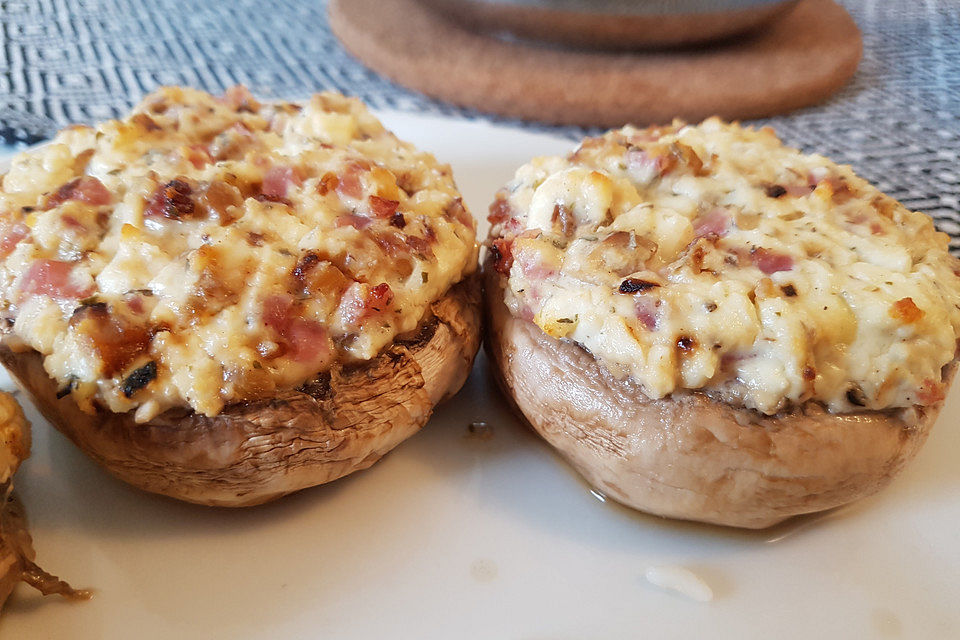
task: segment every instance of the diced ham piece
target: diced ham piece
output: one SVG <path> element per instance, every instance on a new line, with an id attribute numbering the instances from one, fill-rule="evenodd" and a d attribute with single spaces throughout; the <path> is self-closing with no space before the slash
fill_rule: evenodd
<path id="1" fill-rule="evenodd" d="M 730 214 L 722 208 L 716 207 L 693 221 L 694 233 L 697 238 L 704 237 L 710 235 L 723 236 L 728 232 L 731 220 Z"/>
<path id="2" fill-rule="evenodd" d="M 50 209 L 70 200 L 80 201 L 93 206 L 100 206 L 109 204 L 113 196 L 97 178 L 90 176 L 81 176 L 70 181 L 61 186 L 58 190 L 47 197 L 46 208 Z"/>
<path id="3" fill-rule="evenodd" d="M 199 145 L 191 145 L 186 152 L 186 158 L 196 169 L 200 169 L 213 161 L 213 159 L 206 147 Z"/>
<path id="4" fill-rule="evenodd" d="M 405 258 L 409 257 L 411 252 L 410 247 L 407 243 L 404 235 L 391 230 L 386 232 L 373 234 L 372 238 L 384 253 L 393 258 Z"/>
<path id="5" fill-rule="evenodd" d="M 387 312 L 392 306 L 394 295 L 388 284 L 382 283 L 373 287 L 363 283 L 355 283 L 349 286 L 341 300 L 338 310 L 346 324 L 357 325 L 364 319 Z"/>
<path id="6" fill-rule="evenodd" d="M 126 300 L 127 307 L 136 314 L 142 314 L 144 311 L 144 306 L 143 299 L 140 295 L 135 295 L 130 298 Z"/>
<path id="7" fill-rule="evenodd" d="M 316 321 L 299 318 L 295 318 L 291 322 L 284 337 L 289 347 L 289 356 L 294 360 L 302 364 L 314 367 L 321 367 L 329 362 L 331 358 L 331 353 L 326 330 L 322 324 Z"/>
<path id="8" fill-rule="evenodd" d="M 331 360 L 331 350 L 326 329 L 321 323 L 297 316 L 291 296 L 269 296 L 264 302 L 263 309 L 264 324 L 274 331 L 281 342 L 287 347 L 285 355 L 298 363 L 320 369 Z"/>
<path id="9" fill-rule="evenodd" d="M 813 187 L 806 185 L 788 185 L 784 187 L 787 195 L 791 197 L 803 197 L 808 195 L 813 192 Z"/>
<path id="10" fill-rule="evenodd" d="M 760 247 L 751 251 L 751 255 L 755 265 L 765 274 L 770 274 L 782 271 L 789 271 L 794 267 L 793 257 Z"/>
<path id="11" fill-rule="evenodd" d="M 70 279 L 75 263 L 41 259 L 32 263 L 24 275 L 20 287 L 21 293 L 30 294 L 45 295 L 59 299 L 80 299 L 92 295 L 93 289 L 90 285 L 79 286 Z"/>
<path id="12" fill-rule="evenodd" d="M 641 183 L 646 183 L 669 172 L 676 166 L 677 160 L 672 154 L 653 154 L 644 149 L 632 148 L 626 153 L 627 170 L 628 175 L 634 180 Z"/>
<path id="13" fill-rule="evenodd" d="M 280 166 L 275 166 L 268 170 L 264 176 L 261 191 L 263 195 L 269 198 L 285 198 L 291 185 L 302 186 L 302 178 L 294 167 Z"/>
<path id="14" fill-rule="evenodd" d="M 349 226 L 353 227 L 359 230 L 363 230 L 369 227 L 372 223 L 372 219 L 368 217 L 354 214 L 347 214 L 337 217 L 335 220 L 335 226 L 339 228 Z"/>
<path id="15" fill-rule="evenodd" d="M 12 222 L 4 221 L 0 223 L 0 258 L 4 258 L 13 252 L 17 244 L 29 234 L 29 228 L 21 222 Z"/>
<path id="16" fill-rule="evenodd" d="M 351 162 L 339 177 L 336 189 L 340 194 L 357 199 L 361 198 L 363 194 L 363 186 L 360 178 L 361 174 L 367 170 L 364 166 L 356 162 Z"/>
<path id="17" fill-rule="evenodd" d="M 405 242 L 407 246 L 424 259 L 432 259 L 435 255 L 431 244 L 428 240 L 415 236 L 411 235 L 406 237 Z"/>
<path id="18" fill-rule="evenodd" d="M 86 228 L 82 223 L 73 216 L 69 215 L 64 215 L 61 219 L 63 220 L 64 226 L 74 231 L 83 233 L 86 229 Z"/>
<path id="19" fill-rule="evenodd" d="M 532 280 L 541 280 L 556 275 L 556 269 L 546 266 L 539 258 L 535 252 L 525 251 L 522 250 L 514 254 L 514 260 L 519 266 L 521 272 L 528 278 Z"/>
<path id="20" fill-rule="evenodd" d="M 512 218 L 514 213 L 512 208 L 504 196 L 499 195 L 495 201 L 490 205 L 489 210 L 488 221 L 493 225 L 502 223 Z"/>
<path id="21" fill-rule="evenodd" d="M 658 329 L 659 323 L 659 315 L 657 311 L 656 301 L 648 297 L 641 296 L 637 296 L 635 302 L 635 310 L 637 318 L 646 329 L 650 331 L 654 331 Z"/>
<path id="22" fill-rule="evenodd" d="M 381 283 L 371 288 L 367 300 L 369 309 L 373 315 L 387 311 L 392 304 L 394 295 L 389 285 L 385 283 Z"/>
<path id="23" fill-rule="evenodd" d="M 265 299 L 263 305 L 262 317 L 265 325 L 279 333 L 287 326 L 288 321 L 293 302 L 292 297 L 288 296 L 273 295 Z"/>
<path id="24" fill-rule="evenodd" d="M 383 198 L 376 195 L 370 195 L 369 200 L 371 213 L 376 217 L 381 218 L 390 218 L 396 212 L 399 205 L 399 201 Z"/>

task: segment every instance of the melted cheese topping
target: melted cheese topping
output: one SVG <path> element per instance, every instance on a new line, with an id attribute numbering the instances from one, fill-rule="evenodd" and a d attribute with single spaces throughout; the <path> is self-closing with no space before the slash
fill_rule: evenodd
<path id="1" fill-rule="evenodd" d="M 960 263 L 948 253 L 948 236 L 936 231 L 928 216 L 910 211 L 854 174 L 851 169 L 783 146 L 770 129 L 756 131 L 710 119 L 700 125 L 641 130 L 630 127 L 588 140 L 566 158 L 538 158 L 519 170 L 491 207 L 491 247 L 497 268 L 508 277 L 506 301 L 513 314 L 534 321 L 546 334 L 579 342 L 616 375 L 634 378 L 651 398 L 660 398 L 678 389 L 701 389 L 722 400 L 769 414 L 812 399 L 837 412 L 932 404 L 944 398 L 941 369 L 954 358 L 960 327 Z"/>
<path id="2" fill-rule="evenodd" d="M 147 97 L 127 119 L 62 131 L 49 145 L 17 155 L 3 181 L 0 197 L 0 291 L 6 344 L 40 351 L 49 374 L 88 411 L 97 403 L 119 413 L 134 409 L 142 422 L 171 406 L 186 406 L 212 417 L 227 403 L 271 396 L 277 389 L 300 385 L 336 363 L 371 359 L 398 335 L 416 329 L 432 303 L 476 267 L 475 221 L 464 208 L 448 167 L 387 132 L 359 101 L 331 93 L 318 94 L 304 104 L 259 104 L 242 88 L 233 88 L 222 99 L 189 89 L 165 88 Z"/>

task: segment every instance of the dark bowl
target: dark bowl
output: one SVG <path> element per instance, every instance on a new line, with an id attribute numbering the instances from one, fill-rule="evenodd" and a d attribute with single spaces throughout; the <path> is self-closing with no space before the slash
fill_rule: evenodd
<path id="1" fill-rule="evenodd" d="M 419 0 L 472 29 L 522 38 L 577 46 L 613 49 L 662 48 L 704 44 L 758 29 L 792 7 L 797 0 Z"/>

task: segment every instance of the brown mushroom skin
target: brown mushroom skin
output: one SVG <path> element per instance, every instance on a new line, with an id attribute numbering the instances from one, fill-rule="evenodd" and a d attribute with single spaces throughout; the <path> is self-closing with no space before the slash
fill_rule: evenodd
<path id="1" fill-rule="evenodd" d="M 831 414 L 814 402 L 773 416 L 721 403 L 700 392 L 675 393 L 658 401 L 648 398 L 633 381 L 617 379 L 578 344 L 545 335 L 535 324 L 512 316 L 503 301 L 505 280 L 487 261 L 484 268 L 485 299 L 487 315 L 486 343 L 500 386 L 533 428 L 596 489 L 623 504 L 655 515 L 753 529 L 768 527 L 794 515 L 823 511 L 871 495 L 886 486 L 922 446 L 943 403 L 892 411 Z M 955 371 L 956 359 L 945 369 L 947 383 Z"/>
<path id="2" fill-rule="evenodd" d="M 416 335 L 398 338 L 373 360 L 352 366 L 340 366 L 295 390 L 291 389 L 269 399 L 229 405 L 217 416 L 207 417 L 186 409 L 169 410 L 147 423 L 136 424 L 131 413 L 83 413 L 69 396 L 57 400 L 55 382 L 44 371 L 40 354 L 34 351 L 16 353 L 0 345 L 0 361 L 27 391 L 42 414 L 96 462 L 121 479 L 144 490 L 195 503 L 216 506 L 247 506 L 263 503 L 304 488 L 325 483 L 372 465 L 395 446 L 418 431 L 428 420 L 436 404 L 457 392 L 466 380 L 480 341 L 480 299 L 478 278 L 471 275 L 434 303 Z"/>

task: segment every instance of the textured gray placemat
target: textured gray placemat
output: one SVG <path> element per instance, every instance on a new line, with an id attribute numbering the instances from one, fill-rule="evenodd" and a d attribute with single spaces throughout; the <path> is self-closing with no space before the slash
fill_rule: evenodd
<path id="1" fill-rule="evenodd" d="M 236 83 L 248 84 L 257 95 L 296 98 L 326 87 L 361 97 L 372 106 L 473 118 L 479 114 L 433 101 L 380 78 L 343 51 L 329 30 L 325 2 L 292 0 L 212 2 L 205 0 L 0 0 L 0 135 L 7 143 L 40 141 L 70 122 L 93 122 L 121 114 L 149 90 L 164 84 L 184 84 L 217 91 Z M 940 228 L 954 236 L 954 250 L 960 249 L 960 3 L 955 0 L 844 0 L 864 34 L 865 56 L 853 83 L 824 105 L 768 120 L 788 143 L 852 164 L 859 173 L 911 207 L 933 215 Z M 584 134 L 582 129 L 540 127 L 574 138 Z"/>

